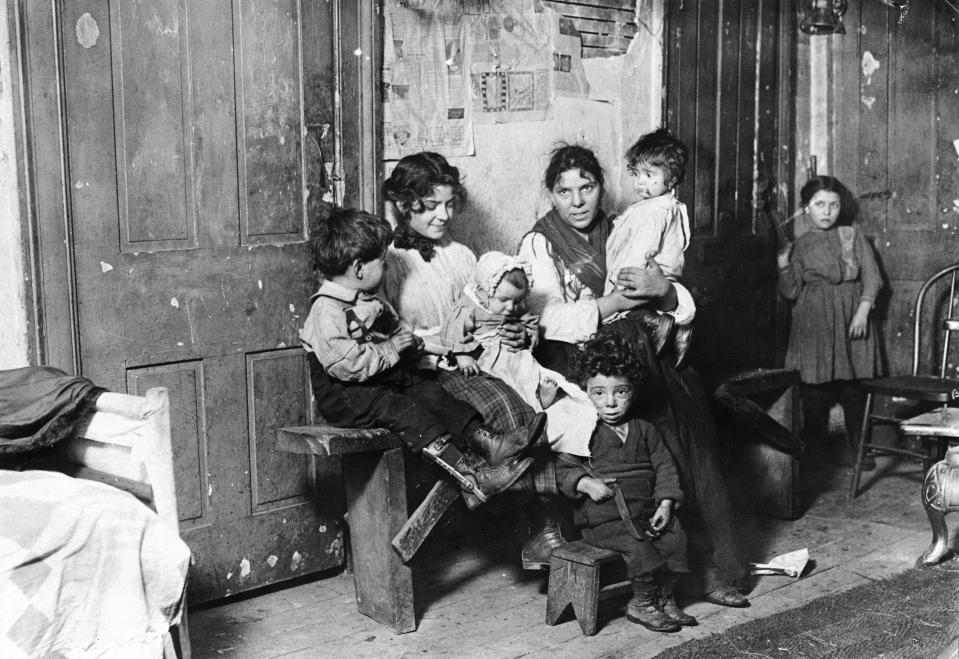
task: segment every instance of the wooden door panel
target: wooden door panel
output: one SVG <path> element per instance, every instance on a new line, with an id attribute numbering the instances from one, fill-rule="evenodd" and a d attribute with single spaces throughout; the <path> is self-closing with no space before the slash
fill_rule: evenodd
<path id="1" fill-rule="evenodd" d="M 185 17 L 185 0 L 156 2 L 109 2 L 110 18 L 109 51 L 101 56 L 112 56 L 116 130 L 117 178 L 122 252 L 180 249 L 196 245 L 195 219 L 191 197 L 192 188 L 186 183 L 193 178 L 192 164 L 189 160 L 193 102 L 190 96 L 189 71 L 191 63 Z"/>
<path id="2" fill-rule="evenodd" d="M 178 512 L 181 522 L 188 522 L 183 530 L 202 523 L 209 523 L 206 493 L 209 487 L 208 472 L 206 463 L 207 449 L 203 400 L 203 373 L 201 361 L 189 361 L 164 365 L 127 369 L 127 392 L 141 396 L 152 387 L 163 386 L 169 391 Z"/>
<path id="3" fill-rule="evenodd" d="M 309 424 L 310 395 L 307 365 L 301 348 L 247 355 L 247 372 L 250 438 L 252 509 L 258 513 L 302 500 L 311 493 L 309 462 L 296 455 L 280 452 L 276 448 L 276 429 L 283 427 Z"/>
<path id="4" fill-rule="evenodd" d="M 236 25 L 235 46 L 238 57 L 236 80 L 238 100 L 238 152 L 242 154 L 240 166 L 240 210 L 242 231 L 241 244 L 249 244 L 302 241 L 304 233 L 303 177 L 304 169 L 302 144 L 303 126 L 301 102 L 299 4 L 296 0 L 243 0 L 238 3 L 239 15 Z"/>
<path id="5" fill-rule="evenodd" d="M 305 162 L 305 154 L 331 153 L 326 133 L 332 118 L 332 78 L 324 68 L 332 62 L 332 11 L 329 4 L 296 0 L 136 1 L 85 0 L 61 6 L 68 164 L 81 373 L 105 387 L 136 392 L 157 384 L 170 388 L 178 490 L 184 537 L 196 554 L 190 600 L 203 601 L 342 563 L 341 496 L 314 503 L 312 462 L 275 451 L 276 428 L 309 423 L 309 379 L 297 332 L 306 313 L 312 282 L 305 213 L 308 186 L 322 184 L 323 162 Z M 322 469 L 323 486 L 338 487 L 335 464 Z M 322 107 L 304 107 L 304 80 L 310 80 L 309 101 Z"/>

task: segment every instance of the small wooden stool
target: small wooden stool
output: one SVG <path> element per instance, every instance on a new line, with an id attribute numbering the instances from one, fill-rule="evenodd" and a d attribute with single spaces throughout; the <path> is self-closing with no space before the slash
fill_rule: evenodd
<path id="1" fill-rule="evenodd" d="M 580 539 L 552 551 L 547 603 L 546 624 L 554 625 L 570 604 L 584 635 L 595 635 L 597 631 L 601 566 L 619 558 L 619 554 L 613 551 L 595 547 Z"/>

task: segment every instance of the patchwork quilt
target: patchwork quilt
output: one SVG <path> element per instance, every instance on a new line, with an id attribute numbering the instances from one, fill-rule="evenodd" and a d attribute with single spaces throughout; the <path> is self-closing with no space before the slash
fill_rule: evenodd
<path id="1" fill-rule="evenodd" d="M 101 483 L 74 479 L 55 472 L 0 470 L 0 658 L 13 659 L 24 657 L 161 657 L 165 646 L 169 647 L 169 627 L 179 621 L 179 607 L 191 554 L 185 543 L 148 508 L 131 495 Z"/>

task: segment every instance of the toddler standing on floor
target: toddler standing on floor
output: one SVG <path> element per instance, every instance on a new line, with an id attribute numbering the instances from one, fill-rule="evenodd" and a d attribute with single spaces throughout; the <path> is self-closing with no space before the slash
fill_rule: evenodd
<path id="1" fill-rule="evenodd" d="M 630 147 L 626 154 L 628 172 L 632 179 L 633 187 L 640 199 L 631 205 L 616 219 L 606 244 L 607 271 L 608 275 L 604 295 L 612 293 L 620 270 L 625 267 L 647 267 L 650 261 L 654 262 L 670 280 L 676 281 L 682 277 L 685 263 L 684 254 L 690 243 L 690 229 L 686 206 L 676 198 L 676 187 L 684 180 L 688 151 L 687 146 L 664 128 L 643 135 Z M 675 341 L 677 363 L 681 361 L 690 341 L 692 324 L 678 329 Z M 628 314 L 621 312 L 604 320 L 608 324 Z M 653 336 L 658 349 L 665 336 Z M 650 327 L 670 327 L 659 322 Z M 650 313 L 647 309 L 638 313 Z"/>
<path id="2" fill-rule="evenodd" d="M 675 602 L 674 591 L 678 573 L 687 573 L 686 535 L 673 515 L 674 508 L 683 502 L 676 464 L 655 426 L 632 415 L 631 409 L 637 388 L 648 375 L 643 353 L 632 350 L 626 339 L 610 330 L 601 330 L 574 355 L 571 366 L 574 379 L 581 383 L 598 413 L 600 421 L 592 437 L 589 460 L 563 453 L 557 456 L 557 478 L 561 492 L 575 500 L 574 521 L 589 544 L 619 552 L 624 559 L 634 595 L 627 606 L 627 618 L 654 631 L 669 632 L 697 624 L 696 619 L 682 611 Z"/>
<path id="3" fill-rule="evenodd" d="M 542 367 L 532 355 L 539 336 L 537 317 L 526 314 L 526 301 L 533 285 L 530 266 L 523 259 L 498 252 L 488 252 L 480 258 L 474 270 L 474 282 L 465 287 L 461 298 L 453 309 L 442 330 L 443 339 L 460 370 L 467 374 L 477 374 L 482 371 L 502 379 L 538 412 L 545 411 L 547 419 L 546 436 L 553 450 L 588 456 L 589 439 L 597 421 L 595 409 L 582 390 L 559 373 Z M 511 350 L 502 344 L 497 330 L 502 323 L 519 321 L 527 328 L 529 347 L 523 350 Z"/>

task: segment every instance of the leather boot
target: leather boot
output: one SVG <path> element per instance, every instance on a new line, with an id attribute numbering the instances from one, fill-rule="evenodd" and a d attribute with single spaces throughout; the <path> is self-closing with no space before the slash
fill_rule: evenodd
<path id="1" fill-rule="evenodd" d="M 541 412 L 536 414 L 531 422 L 525 427 L 517 428 L 511 431 L 502 433 L 494 431 L 484 426 L 480 426 L 466 438 L 466 445 L 484 458 L 489 465 L 494 467 L 513 462 L 537 440 L 542 433 L 546 422 L 546 414 Z"/>
<path id="2" fill-rule="evenodd" d="M 478 455 L 469 459 L 450 441 L 451 437 L 447 435 L 438 438 L 424 448 L 423 453 L 426 458 L 439 466 L 456 480 L 463 491 L 463 497 L 468 509 L 473 510 L 486 502 L 488 498 L 505 490 L 515 483 L 529 468 L 533 462 L 532 458 L 522 458 L 505 465 L 491 466 Z"/>
<path id="3" fill-rule="evenodd" d="M 657 595 L 657 588 L 651 577 L 632 580 L 633 597 L 628 604 L 626 616 L 631 622 L 638 623 L 652 631 L 661 632 L 675 632 L 681 629 L 680 625 L 666 616 L 660 607 Z"/>
<path id="4" fill-rule="evenodd" d="M 676 576 L 670 572 L 661 577 L 658 591 L 661 608 L 665 616 L 670 620 L 682 626 L 695 626 L 699 624 L 696 618 L 686 613 L 679 608 L 676 602 L 674 593 L 676 581 Z"/>
<path id="5" fill-rule="evenodd" d="M 544 570 L 549 569 L 551 555 L 554 549 L 564 546 L 569 543 L 563 537 L 561 529 L 561 509 L 558 497 L 552 496 L 540 496 L 536 502 L 531 521 L 533 526 L 532 535 L 523 546 L 521 553 L 522 566 L 524 570 Z"/>

